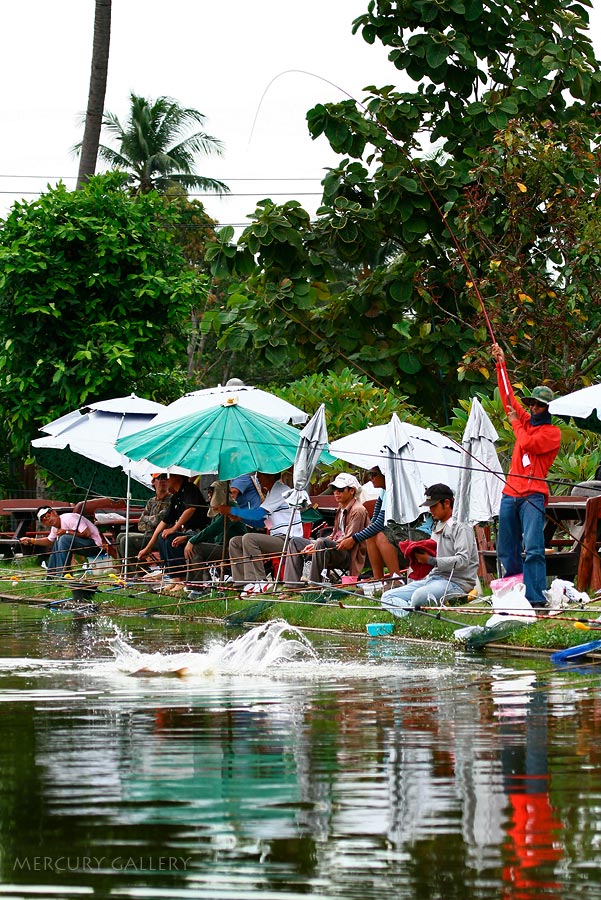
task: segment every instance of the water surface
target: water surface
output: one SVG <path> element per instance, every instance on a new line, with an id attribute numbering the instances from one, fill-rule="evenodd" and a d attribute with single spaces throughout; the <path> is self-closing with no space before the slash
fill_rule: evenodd
<path id="1" fill-rule="evenodd" d="M 63 613 L 0 605 L 0 709 L 3 737 L 0 747 L 0 897 L 214 898 L 220 900 L 315 898 L 562 898 L 599 897 L 601 672 L 594 666 L 557 670 L 545 658 L 524 660 L 469 656 L 451 648 L 387 640 L 309 634 L 309 641 L 285 625 L 242 632 L 149 618 L 85 620 Z"/>

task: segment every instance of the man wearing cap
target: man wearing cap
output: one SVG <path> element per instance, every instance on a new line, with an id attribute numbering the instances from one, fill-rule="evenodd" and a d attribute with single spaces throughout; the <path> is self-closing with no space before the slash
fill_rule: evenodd
<path id="1" fill-rule="evenodd" d="M 532 606 L 541 607 L 547 605 L 543 592 L 546 587 L 546 564 L 544 540 L 545 508 L 549 493 L 546 478 L 560 447 L 561 431 L 552 422 L 548 407 L 555 395 L 546 385 L 535 387 L 529 397 L 525 397 L 523 402 L 530 408 L 528 412 L 515 396 L 507 371 L 503 349 L 497 344 L 493 344 L 492 353 L 497 365 L 497 381 L 502 402 L 516 440 L 500 506 L 497 546 L 497 555 L 507 576 L 523 573 L 526 596 Z"/>
<path id="2" fill-rule="evenodd" d="M 380 493 L 376 501 L 371 520 L 368 525 L 353 533 L 348 533 L 337 542 L 337 548 L 342 551 L 352 551 L 358 545 L 365 544 L 373 576 L 377 580 L 381 580 L 384 576 L 385 567 L 391 575 L 400 569 L 400 563 L 398 541 L 387 526 L 386 517 L 386 481 L 384 475 L 378 466 L 374 464 L 366 475 L 374 487 L 379 489 Z"/>
<path id="3" fill-rule="evenodd" d="M 128 554 L 130 558 L 136 556 L 139 552 L 150 540 L 170 502 L 170 496 L 168 486 L 168 475 L 164 473 L 152 473 L 151 482 L 156 495 L 148 500 L 137 523 L 137 531 L 131 532 L 127 535 Z M 117 536 L 116 545 L 118 555 L 122 560 L 125 556 L 126 533 L 122 532 Z"/>
<path id="4" fill-rule="evenodd" d="M 362 488 L 356 477 L 347 473 L 341 473 L 330 483 L 339 506 L 335 516 L 332 535 L 327 538 L 319 538 L 313 541 L 300 537 L 291 540 L 289 546 L 289 554 L 286 559 L 285 580 L 288 585 L 300 585 L 304 562 L 309 554 L 311 558 L 310 583 L 323 581 L 322 574 L 325 570 L 338 568 L 347 570 L 351 576 L 359 576 L 364 566 L 366 553 L 364 545 L 354 542 L 350 550 L 338 550 L 338 542 L 369 525 L 369 516 L 361 501 Z"/>
<path id="5" fill-rule="evenodd" d="M 432 533 L 436 546 L 436 555 L 432 556 L 426 551 L 415 551 L 413 557 L 418 563 L 430 566 L 430 573 L 424 578 L 384 592 L 381 599 L 383 608 L 400 617 L 405 616 L 410 609 L 439 602 L 444 599 L 462 596 L 470 592 L 476 585 L 478 562 L 478 552 L 473 527 L 467 523 L 456 522 L 453 518 L 454 494 L 447 484 L 437 483 L 426 489 L 424 507 L 429 509 L 435 524 Z"/>
<path id="6" fill-rule="evenodd" d="M 21 543 L 51 548 L 50 555 L 47 564 L 47 578 L 61 578 L 70 564 L 71 556 L 75 550 L 86 555 L 91 551 L 97 552 L 103 548 L 103 542 L 102 537 L 96 526 L 86 518 L 80 514 L 72 512 L 61 514 L 49 507 L 41 507 L 36 514 L 38 520 L 46 527 L 51 529 L 46 537 L 26 538 L 21 539 Z"/>

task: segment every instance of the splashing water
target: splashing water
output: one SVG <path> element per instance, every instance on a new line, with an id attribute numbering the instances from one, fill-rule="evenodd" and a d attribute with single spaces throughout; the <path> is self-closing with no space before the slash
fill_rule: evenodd
<path id="1" fill-rule="evenodd" d="M 145 654 L 132 647 L 119 632 L 108 642 L 114 654 L 118 669 L 126 673 L 139 676 L 168 675 L 182 676 L 191 675 L 243 674 L 262 673 L 279 666 L 300 661 L 317 661 L 317 655 L 311 644 L 300 631 L 283 620 L 274 620 L 254 628 L 245 634 L 224 644 L 214 642 L 205 653 L 185 652 L 174 654 L 164 654 L 160 652 Z"/>

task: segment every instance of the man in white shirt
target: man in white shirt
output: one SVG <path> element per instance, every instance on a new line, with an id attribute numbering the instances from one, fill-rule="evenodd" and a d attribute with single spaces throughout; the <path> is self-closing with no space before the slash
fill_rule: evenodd
<path id="1" fill-rule="evenodd" d="M 77 551 L 87 554 L 91 551 L 98 552 L 102 549 L 103 541 L 101 534 L 93 523 L 83 516 L 77 513 L 66 513 L 59 515 L 57 511 L 49 507 L 41 507 L 37 512 L 37 518 L 46 527 L 50 527 L 49 533 L 46 537 L 22 539 L 22 543 L 41 546 L 51 549 L 47 565 L 47 577 L 54 578 L 59 578 L 63 576 L 70 563 L 72 552 Z"/>
<path id="2" fill-rule="evenodd" d="M 267 589 L 266 575 L 264 561 L 272 556 L 281 556 L 287 532 L 291 538 L 302 536 L 302 525 L 299 511 L 290 507 L 284 496 L 289 490 L 276 473 L 256 473 L 264 497 L 259 507 L 247 509 L 228 506 L 216 507 L 219 513 L 241 519 L 247 525 L 257 528 L 266 527 L 269 533 L 248 532 L 244 535 L 231 538 L 228 551 L 230 559 L 234 586 L 245 587 L 245 592 L 261 592 Z"/>

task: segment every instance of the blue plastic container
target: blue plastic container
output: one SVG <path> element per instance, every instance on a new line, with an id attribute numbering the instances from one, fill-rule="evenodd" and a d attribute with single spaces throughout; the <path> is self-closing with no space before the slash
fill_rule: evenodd
<path id="1" fill-rule="evenodd" d="M 390 622 L 388 623 L 373 623 L 367 624 L 367 631 L 370 636 L 380 636 L 389 635 L 393 632 L 394 623 Z"/>

